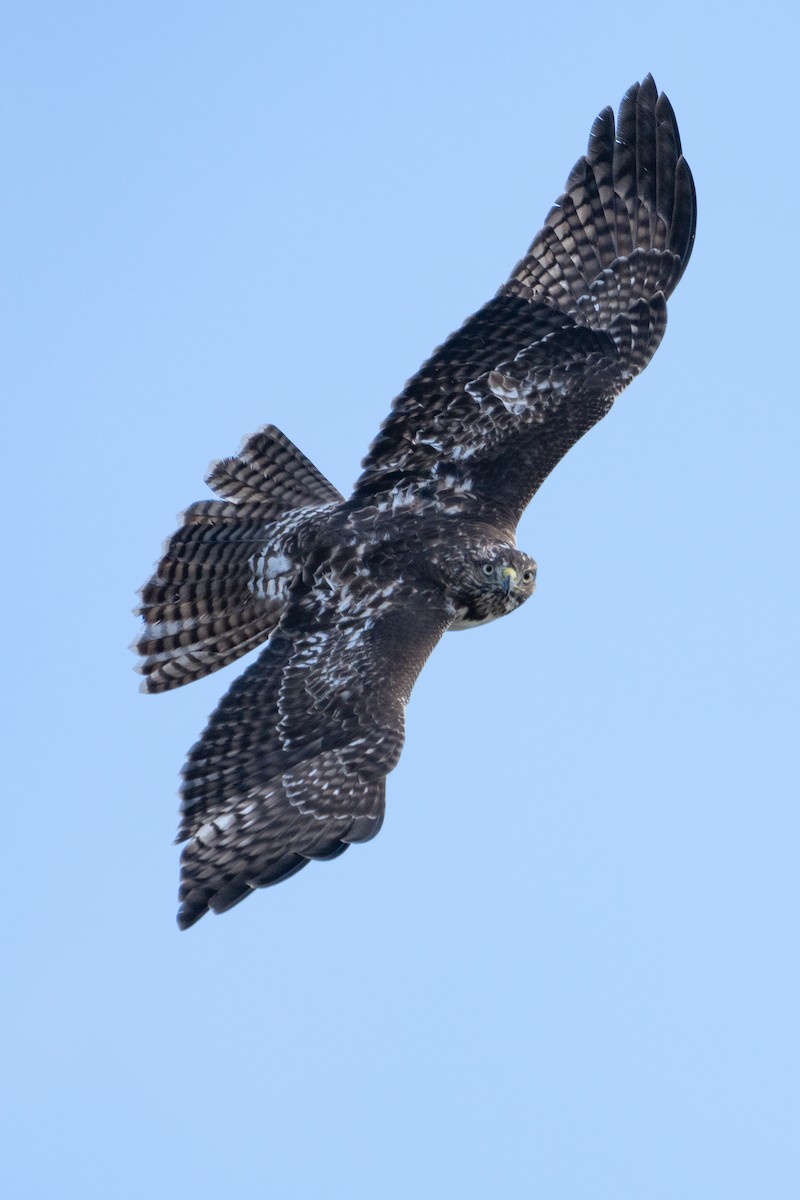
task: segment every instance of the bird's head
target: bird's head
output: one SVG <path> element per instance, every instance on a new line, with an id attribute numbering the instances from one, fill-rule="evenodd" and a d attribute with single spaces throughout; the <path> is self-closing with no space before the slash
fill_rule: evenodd
<path id="1" fill-rule="evenodd" d="M 513 611 L 532 595 L 536 584 L 537 564 L 531 557 L 513 546 L 483 547 L 480 553 L 464 560 L 452 595 L 458 611 L 450 629 L 463 629 L 488 622 Z"/>

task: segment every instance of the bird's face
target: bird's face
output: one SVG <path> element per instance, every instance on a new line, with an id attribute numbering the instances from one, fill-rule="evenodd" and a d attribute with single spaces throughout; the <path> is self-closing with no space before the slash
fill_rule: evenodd
<path id="1" fill-rule="evenodd" d="M 465 560 L 452 595 L 458 611 L 450 629 L 463 629 L 483 624 L 512 612 L 529 598 L 535 589 L 537 566 L 531 557 L 513 547 L 503 546 L 497 549 L 488 549 L 481 555 Z"/>

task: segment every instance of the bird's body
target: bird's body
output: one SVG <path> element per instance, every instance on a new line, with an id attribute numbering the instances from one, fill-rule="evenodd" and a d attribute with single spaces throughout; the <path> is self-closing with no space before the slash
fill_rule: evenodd
<path id="1" fill-rule="evenodd" d="M 402 392 L 372 446 L 350 499 L 343 497 L 281 432 L 269 425 L 247 441 L 238 455 L 215 464 L 206 480 L 220 498 L 192 505 L 141 595 L 146 629 L 138 644 L 147 691 L 163 691 L 208 674 L 269 639 L 269 646 L 224 697 L 185 765 L 180 839 L 184 841 L 180 925 L 189 926 L 210 908 L 222 912 L 257 888 L 287 878 L 312 858 L 330 858 L 376 833 L 383 819 L 385 779 L 402 749 L 404 709 L 418 673 L 444 631 L 486 623 L 519 607 L 535 590 L 536 564 L 515 546 L 515 529 L 526 504 L 561 457 L 611 406 L 616 395 L 644 368 L 664 335 L 667 299 L 689 260 L 695 227 L 694 190 L 669 103 L 649 78 L 624 98 L 616 130 L 610 109 L 595 121 L 587 156 L 579 161 L 530 250 L 495 297 L 439 348 Z"/>

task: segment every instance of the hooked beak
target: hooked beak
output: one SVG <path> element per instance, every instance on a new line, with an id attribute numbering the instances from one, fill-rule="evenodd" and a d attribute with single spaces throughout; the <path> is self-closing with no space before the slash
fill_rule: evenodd
<path id="1" fill-rule="evenodd" d="M 501 584 L 503 591 L 506 596 L 514 589 L 517 579 L 517 572 L 513 567 L 507 566 L 502 573 L 502 580 Z"/>

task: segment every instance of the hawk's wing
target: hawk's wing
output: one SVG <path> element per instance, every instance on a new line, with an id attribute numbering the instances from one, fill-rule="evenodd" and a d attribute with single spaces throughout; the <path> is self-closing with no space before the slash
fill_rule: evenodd
<path id="1" fill-rule="evenodd" d="M 427 483 L 454 490 L 460 503 L 513 528 L 532 495 L 569 448 L 608 411 L 616 395 L 647 365 L 665 332 L 667 299 L 686 267 L 694 240 L 696 208 L 693 180 L 683 156 L 672 106 L 650 76 L 630 89 L 622 101 L 616 130 L 611 108 L 603 111 L 593 125 L 587 155 L 579 160 L 530 249 L 496 297 L 453 334 L 407 384 L 368 453 L 351 503 L 357 504 L 398 485 Z"/>
<path id="2" fill-rule="evenodd" d="M 398 582 L 377 586 L 369 573 L 338 567 L 336 552 L 317 568 L 311 588 L 298 593 L 280 627 L 259 659 L 228 691 L 188 759 L 184 772 L 181 839 L 190 839 L 182 855 L 179 924 L 188 928 L 210 908 L 221 913 L 257 888 L 277 882 L 298 871 L 310 858 L 333 858 L 353 843 L 376 835 L 383 819 L 385 778 L 399 758 L 403 742 L 404 707 L 420 669 L 453 617 L 440 597 Z"/>

